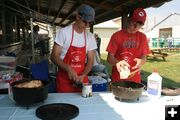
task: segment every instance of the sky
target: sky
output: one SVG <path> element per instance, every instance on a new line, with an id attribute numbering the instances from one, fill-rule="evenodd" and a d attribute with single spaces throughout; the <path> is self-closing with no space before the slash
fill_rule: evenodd
<path id="1" fill-rule="evenodd" d="M 179 13 L 180 15 L 180 0 L 172 0 L 169 2 L 167 2 L 161 6 L 157 8 L 151 7 L 145 9 L 145 10 L 147 13 L 147 19 L 145 25 L 146 23 L 145 27 L 148 29 L 152 28 L 155 25 L 171 14 L 174 13 Z M 101 23 L 95 26 L 105 26 L 107 27 L 108 25 L 112 25 L 112 23 L 107 22 Z"/>
<path id="2" fill-rule="evenodd" d="M 172 13 L 179 13 L 180 15 L 180 0 L 173 0 L 169 2 L 167 2 L 161 6 L 157 8 L 150 7 L 150 8 L 145 9 L 147 13 L 147 18 L 150 25 L 150 21 L 151 23 L 152 24 L 156 24 L 165 18 Z"/>

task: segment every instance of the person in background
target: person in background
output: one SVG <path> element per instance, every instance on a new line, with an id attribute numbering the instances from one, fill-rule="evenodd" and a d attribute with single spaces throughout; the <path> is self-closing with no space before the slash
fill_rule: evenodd
<path id="1" fill-rule="evenodd" d="M 169 49 L 170 48 L 172 48 L 172 41 L 173 41 L 171 36 L 169 35 L 167 39 Z"/>
<path id="2" fill-rule="evenodd" d="M 44 54 L 43 53 L 44 47 L 44 43 L 42 39 L 40 37 L 38 33 L 39 31 L 39 26 L 37 25 L 36 24 L 33 28 L 33 34 L 34 46 L 35 49 L 39 48 L 40 50 L 40 55 Z M 32 50 L 32 40 L 31 35 L 32 33 L 30 33 L 28 37 L 28 43 L 27 41 L 28 45 L 28 49 L 29 48 L 31 47 L 31 52 Z"/>
<path id="3" fill-rule="evenodd" d="M 148 43 L 146 35 L 139 31 L 142 26 L 144 25 L 146 18 L 146 14 L 145 10 L 141 8 L 136 8 L 130 15 L 127 21 L 126 27 L 119 31 L 118 31 L 112 35 L 109 43 L 106 50 L 108 53 L 107 61 L 112 65 L 112 82 L 122 81 L 126 81 L 126 80 L 135 82 L 140 83 L 141 81 L 140 69 L 144 64 L 146 61 L 146 55 L 151 53 L 148 45 Z M 119 73 L 123 70 L 121 69 L 125 69 L 128 68 L 132 73 L 134 70 L 134 76 L 123 78 L 125 79 L 122 79 Z"/>
<path id="4" fill-rule="evenodd" d="M 102 73 L 105 75 L 101 76 L 104 78 L 109 82 L 112 80 L 110 79 L 108 71 L 106 66 L 102 64 L 101 65 L 100 58 L 100 57 L 97 51 L 96 52 L 94 59 L 94 64 L 91 71 L 93 73 Z"/>
<path id="5" fill-rule="evenodd" d="M 163 48 L 165 43 L 165 39 L 163 35 L 159 38 L 160 49 L 161 48 Z"/>
<path id="6" fill-rule="evenodd" d="M 34 44 L 38 43 L 40 40 L 39 33 L 38 35 L 39 30 L 39 26 L 37 25 L 36 24 L 33 28 L 33 36 Z M 30 46 L 32 46 L 32 40 L 31 36 L 32 32 L 31 32 L 28 37 L 27 45 Z"/>
<path id="7" fill-rule="evenodd" d="M 94 36 L 91 32 L 86 31 L 86 28 L 90 27 L 90 25 L 94 23 L 95 12 L 93 8 L 92 7 L 88 5 L 84 5 L 78 9 L 76 16 L 76 20 L 75 23 L 69 26 L 65 27 L 61 29 L 57 32 L 53 48 L 51 55 L 51 60 L 57 65 L 59 69 L 56 76 L 57 86 L 57 91 L 60 92 L 80 92 L 82 88 L 78 88 L 78 83 L 88 83 L 89 81 L 87 76 L 88 74 L 91 70 L 92 69 L 95 52 L 97 48 L 96 42 Z"/>
<path id="8" fill-rule="evenodd" d="M 27 55 L 26 59 L 23 61 L 26 66 L 30 66 L 28 65 L 34 62 L 33 60 L 32 62 L 33 56 L 33 55 L 32 51 L 33 53 L 32 48 L 32 40 L 34 44 L 34 52 L 36 52 L 37 45 L 36 45 L 40 40 L 39 33 L 38 35 L 39 30 L 39 26 L 38 25 L 34 25 L 36 26 L 33 26 L 33 31 L 30 32 L 27 38 L 27 40 L 24 46 L 23 47 L 23 54 Z M 33 32 L 33 38 L 32 38 L 31 34 L 32 35 Z"/>
<path id="9" fill-rule="evenodd" d="M 98 35 L 97 33 L 94 34 L 97 44 L 97 50 L 99 54 L 99 56 L 101 56 L 100 51 L 101 39 Z"/>

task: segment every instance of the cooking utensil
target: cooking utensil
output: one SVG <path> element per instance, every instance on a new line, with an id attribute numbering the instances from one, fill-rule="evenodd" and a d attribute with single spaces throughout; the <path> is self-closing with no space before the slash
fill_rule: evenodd
<path id="1" fill-rule="evenodd" d="M 81 82 L 75 82 L 75 86 L 79 88 L 83 88 L 83 83 Z"/>
<path id="2" fill-rule="evenodd" d="M 135 99 L 139 100 L 140 96 L 141 96 L 144 89 L 144 85 L 140 83 L 137 83 L 129 81 L 123 81 L 119 82 L 112 82 L 111 89 L 112 87 L 112 92 L 116 98 L 121 99 L 119 100 L 126 99 Z"/>
<path id="3" fill-rule="evenodd" d="M 137 70 L 135 71 L 134 71 L 129 74 L 127 79 L 131 78 L 132 77 L 136 74 Z"/>
<path id="4" fill-rule="evenodd" d="M 79 108 L 76 106 L 71 104 L 61 103 L 52 103 L 54 104 L 49 104 L 41 106 L 40 107 L 36 109 L 36 116 L 42 119 L 43 120 L 69 120 L 75 118 L 79 113 Z"/>
<path id="5" fill-rule="evenodd" d="M 166 88 L 168 87 L 162 89 L 162 95 L 169 96 L 175 96 L 180 95 L 180 88 L 172 87 Z"/>
<path id="6" fill-rule="evenodd" d="M 29 105 L 35 103 L 44 101 L 48 96 L 48 86 L 49 82 L 47 81 L 43 81 L 43 80 L 41 81 L 43 85 L 43 86 L 35 88 L 23 88 L 15 87 L 16 84 L 19 84 L 25 82 L 30 81 L 32 80 L 18 80 L 20 81 L 16 81 L 11 84 L 13 96 L 13 98 L 17 104 L 24 105 L 28 106 L 27 107 L 27 109 Z"/>

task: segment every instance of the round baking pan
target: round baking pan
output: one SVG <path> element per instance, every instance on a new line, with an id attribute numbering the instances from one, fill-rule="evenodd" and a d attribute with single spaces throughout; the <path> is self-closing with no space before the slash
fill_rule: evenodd
<path id="1" fill-rule="evenodd" d="M 44 120 L 69 120 L 75 118 L 79 113 L 79 108 L 76 106 L 71 104 L 61 103 L 52 103 L 54 104 L 49 104 L 41 106 L 40 107 L 36 109 L 36 116 L 41 119 Z"/>

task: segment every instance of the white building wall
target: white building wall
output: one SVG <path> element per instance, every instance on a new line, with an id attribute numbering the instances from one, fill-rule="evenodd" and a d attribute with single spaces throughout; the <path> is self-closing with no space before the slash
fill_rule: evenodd
<path id="1" fill-rule="evenodd" d="M 159 36 L 159 29 L 168 28 L 172 28 L 172 37 L 175 38 L 180 38 L 180 25 L 176 25 L 178 26 L 171 26 L 157 27 L 155 28 L 151 31 L 144 33 L 146 34 L 148 38 L 158 38 Z"/>
<path id="2" fill-rule="evenodd" d="M 172 37 L 175 38 L 180 38 L 180 26 L 174 26 L 172 30 Z"/>
<path id="3" fill-rule="evenodd" d="M 107 46 L 112 35 L 114 33 L 119 30 L 117 29 L 119 28 L 94 28 L 94 33 L 97 33 L 101 39 L 101 43 L 100 50 L 101 54 L 106 54 L 107 53 L 106 50 Z"/>
<path id="4" fill-rule="evenodd" d="M 146 33 L 147 37 L 152 38 L 158 38 L 159 36 L 159 29 L 166 28 L 172 28 L 172 37 L 175 38 L 180 38 L 180 21 L 179 23 L 180 19 L 180 14 L 174 13 L 172 14 L 166 17 L 168 18 L 164 19 L 164 21 L 162 21 L 158 24 L 157 24 L 153 30 Z"/>
<path id="5" fill-rule="evenodd" d="M 145 33 L 148 39 L 149 38 L 155 38 L 159 37 L 159 30 L 160 29 L 156 28 L 151 31 Z"/>

